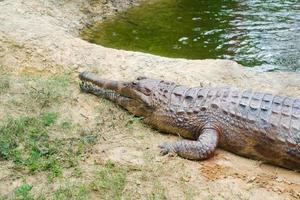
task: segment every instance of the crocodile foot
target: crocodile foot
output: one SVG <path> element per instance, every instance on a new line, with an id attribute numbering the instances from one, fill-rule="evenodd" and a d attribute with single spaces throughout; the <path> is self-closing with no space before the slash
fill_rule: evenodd
<path id="1" fill-rule="evenodd" d="M 160 149 L 160 153 L 161 155 L 174 154 L 177 152 L 175 150 L 170 143 L 164 143 L 158 146 Z"/>

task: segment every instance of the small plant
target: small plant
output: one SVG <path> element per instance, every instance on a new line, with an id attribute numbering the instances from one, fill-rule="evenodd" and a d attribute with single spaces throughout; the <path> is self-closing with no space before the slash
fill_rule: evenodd
<path id="1" fill-rule="evenodd" d="M 14 192 L 10 195 L 4 196 L 0 195 L 0 200 L 46 200 L 46 198 L 43 193 L 35 194 L 37 195 L 32 194 L 31 190 L 33 187 L 33 185 L 29 184 L 25 182 L 26 183 L 23 183 L 19 186 L 16 188 L 15 188 Z"/>
<path id="2" fill-rule="evenodd" d="M 68 199 L 77 200 L 85 200 L 89 199 L 89 193 L 90 193 L 88 189 L 85 185 L 81 184 L 79 185 L 68 185 L 64 187 L 60 187 L 57 191 L 55 191 L 53 199 L 56 200 L 70 200 Z"/>
<path id="3" fill-rule="evenodd" d="M 32 195 L 30 194 L 30 190 L 31 190 L 33 186 L 32 185 L 27 183 L 23 183 L 23 184 L 15 189 L 15 193 L 16 199 L 23 199 L 25 200 L 34 199 Z"/>
<path id="4" fill-rule="evenodd" d="M 95 143 L 98 137 L 97 135 L 91 134 L 85 134 L 87 135 L 82 135 L 81 137 L 81 141 L 85 143 Z"/>
<path id="5" fill-rule="evenodd" d="M 44 113 L 41 115 L 41 119 L 42 121 L 44 126 L 50 126 L 50 125 L 55 123 L 57 121 L 58 115 L 57 113 Z"/>
<path id="6" fill-rule="evenodd" d="M 72 122 L 70 120 L 66 120 L 64 121 L 60 124 L 60 127 L 65 130 L 71 129 L 72 127 Z"/>
<path id="7" fill-rule="evenodd" d="M 126 182 L 126 170 L 115 165 L 115 163 L 111 161 L 108 161 L 102 169 L 98 172 L 97 177 L 91 184 L 91 188 L 95 191 L 97 191 L 103 199 L 120 199 L 122 198 L 123 190 L 125 186 Z"/>

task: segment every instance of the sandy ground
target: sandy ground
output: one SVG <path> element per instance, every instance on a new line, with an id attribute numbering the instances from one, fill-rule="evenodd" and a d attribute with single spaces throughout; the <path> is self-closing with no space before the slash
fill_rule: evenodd
<path id="1" fill-rule="evenodd" d="M 243 89 L 250 89 L 294 96 L 300 98 L 300 74 L 283 72 L 262 73 L 249 70 L 232 61 L 220 60 L 197 60 L 171 59 L 142 53 L 111 49 L 83 41 L 79 37 L 79 31 L 87 24 L 114 14 L 136 4 L 138 0 L 93 0 L 66 0 L 62 1 L 50 0 L 46 1 L 38 0 L 0 0 L 0 66 L 7 72 L 17 77 L 23 75 L 39 75 L 47 77 L 69 71 L 76 82 L 78 73 L 85 70 L 89 70 L 98 73 L 103 77 L 124 80 L 129 80 L 139 75 L 165 79 L 192 86 L 201 85 L 223 86 L 228 85 Z M 89 121 L 97 118 L 110 119 L 112 114 L 114 118 L 111 123 L 117 124 L 112 132 L 109 128 L 110 122 L 105 123 L 103 129 L 106 133 L 106 140 L 95 145 L 91 153 L 82 163 L 86 172 L 87 178 L 93 176 L 92 165 L 100 164 L 109 159 L 113 160 L 122 165 L 129 165 L 139 170 L 129 176 L 126 189 L 134 191 L 137 198 L 143 198 L 151 188 L 151 182 L 158 179 L 165 190 L 167 199 L 300 199 L 300 174 L 287 170 L 240 157 L 218 149 L 215 158 L 202 162 L 195 162 L 182 159 L 178 157 L 160 156 L 157 145 L 166 141 L 179 139 L 176 137 L 163 135 L 139 123 L 135 123 L 129 128 L 124 129 L 126 122 L 121 121 L 129 118 L 128 114 L 111 104 L 99 104 L 99 99 L 88 95 L 81 94 L 78 89 L 74 87 L 74 92 L 70 98 L 76 99 L 76 103 L 61 106 L 62 111 L 71 118 L 83 126 L 93 126 Z M 9 168 L 10 163 L 0 161 L 0 193 L 10 192 L 20 181 L 20 176 L 16 178 L 7 178 L 13 175 Z M 0 119 L 4 118 L 7 112 L 14 112 L 3 107 L 0 101 Z M 42 182 L 42 176 L 33 176 L 28 179 L 33 183 Z M 141 178 L 145 171 L 147 179 Z"/>

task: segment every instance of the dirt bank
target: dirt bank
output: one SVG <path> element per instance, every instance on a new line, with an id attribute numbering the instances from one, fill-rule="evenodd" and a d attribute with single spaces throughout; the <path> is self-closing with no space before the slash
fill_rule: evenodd
<path id="1" fill-rule="evenodd" d="M 250 160 L 219 150 L 213 159 L 203 162 L 194 162 L 175 157 L 161 157 L 156 146 L 162 142 L 179 139 L 175 137 L 163 135 L 150 129 L 122 110 L 107 102 L 88 95 L 80 94 L 77 85 L 77 74 L 84 70 L 93 71 L 104 77 L 117 79 L 128 80 L 140 75 L 166 79 L 189 85 L 205 85 L 220 86 L 229 85 L 240 88 L 264 91 L 293 96 L 300 98 L 300 74 L 283 72 L 265 73 L 260 73 L 246 69 L 232 61 L 220 60 L 198 60 L 172 59 L 141 53 L 105 48 L 82 40 L 78 37 L 80 29 L 93 20 L 99 20 L 123 10 L 138 3 L 138 0 L 68 0 L 60 1 L 50 0 L 46 1 L 32 0 L 1 0 L 0 5 L 0 65 L 1 73 L 8 77 L 10 87 L 0 92 L 0 119 L 5 119 L 8 115 L 13 116 L 26 115 L 30 112 L 39 114 L 46 106 L 33 108 L 37 105 L 23 104 L 28 96 L 22 96 L 36 79 L 46 80 L 58 75 L 67 73 L 69 77 L 69 85 L 52 104 L 47 109 L 60 113 L 61 116 L 72 120 L 75 128 L 69 134 L 61 134 L 58 127 L 50 131 L 54 138 L 80 137 L 82 127 L 101 136 L 78 163 L 82 171 L 81 176 L 75 178 L 69 171 L 74 169 L 64 168 L 60 177 L 49 183 L 43 172 L 29 173 L 25 170 L 16 171 L 12 161 L 0 160 L 0 194 L 9 195 L 24 181 L 33 185 L 32 192 L 37 195 L 41 190 L 49 198 L 63 183 L 78 181 L 83 183 L 90 182 L 95 175 L 97 170 L 102 167 L 107 160 L 111 160 L 121 167 L 126 168 L 127 173 L 126 180 L 122 193 L 133 199 L 268 199 L 300 199 L 300 174 L 294 172 L 263 164 L 257 161 Z M 91 198 L 97 198 L 102 197 L 98 189 L 92 188 Z M 28 77 L 35 78 L 26 83 Z M 41 85 L 37 84 L 33 88 L 37 88 Z"/>

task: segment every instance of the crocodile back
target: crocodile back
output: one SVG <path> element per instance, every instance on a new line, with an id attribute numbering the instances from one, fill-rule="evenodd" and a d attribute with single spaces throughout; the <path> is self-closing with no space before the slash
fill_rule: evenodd
<path id="1" fill-rule="evenodd" d="M 220 146 L 228 150 L 238 154 L 263 160 L 283 166 L 296 169 L 300 169 L 300 100 L 295 98 L 275 95 L 267 93 L 255 92 L 247 90 L 241 91 L 230 88 L 200 88 L 195 97 L 197 99 L 194 104 L 194 109 L 205 111 L 202 115 L 208 116 L 212 123 L 217 124 L 222 131 L 221 136 Z"/>
<path id="2" fill-rule="evenodd" d="M 266 161 L 271 163 L 289 168 L 300 170 L 300 100 L 295 98 L 275 95 L 267 93 L 255 92 L 249 90 L 241 91 L 229 87 L 219 88 L 188 87 L 167 82 L 162 81 L 154 98 L 159 108 L 152 120 L 160 130 L 182 135 L 182 137 L 196 139 L 201 132 L 203 126 L 213 126 L 220 130 L 220 137 L 219 146 L 227 150 L 237 154 Z"/>
<path id="3" fill-rule="evenodd" d="M 255 92 L 247 90 L 245 91 L 240 91 L 229 88 L 215 88 L 211 89 L 208 88 L 204 89 L 200 89 L 197 97 L 201 99 L 196 102 L 196 108 L 200 105 L 200 109 L 205 110 L 209 113 L 213 114 L 212 118 L 221 123 L 225 122 L 229 125 L 250 131 L 255 132 L 261 132 L 269 135 L 270 138 L 274 138 L 296 144 L 300 144 L 300 100 L 295 98 L 275 95 L 267 93 Z M 218 116 L 217 116 L 213 113 L 218 113 Z"/>
<path id="4" fill-rule="evenodd" d="M 158 86 L 152 97 L 153 103 L 157 108 L 152 117 L 148 122 L 160 130 L 166 132 L 180 135 L 185 138 L 193 139 L 197 139 L 204 126 L 210 126 L 219 130 L 219 146 L 236 154 L 265 161 L 288 168 L 300 170 L 300 100 L 295 98 L 276 95 L 248 90 L 242 91 L 228 87 L 219 88 L 207 87 L 189 87 L 162 80 Z"/>

